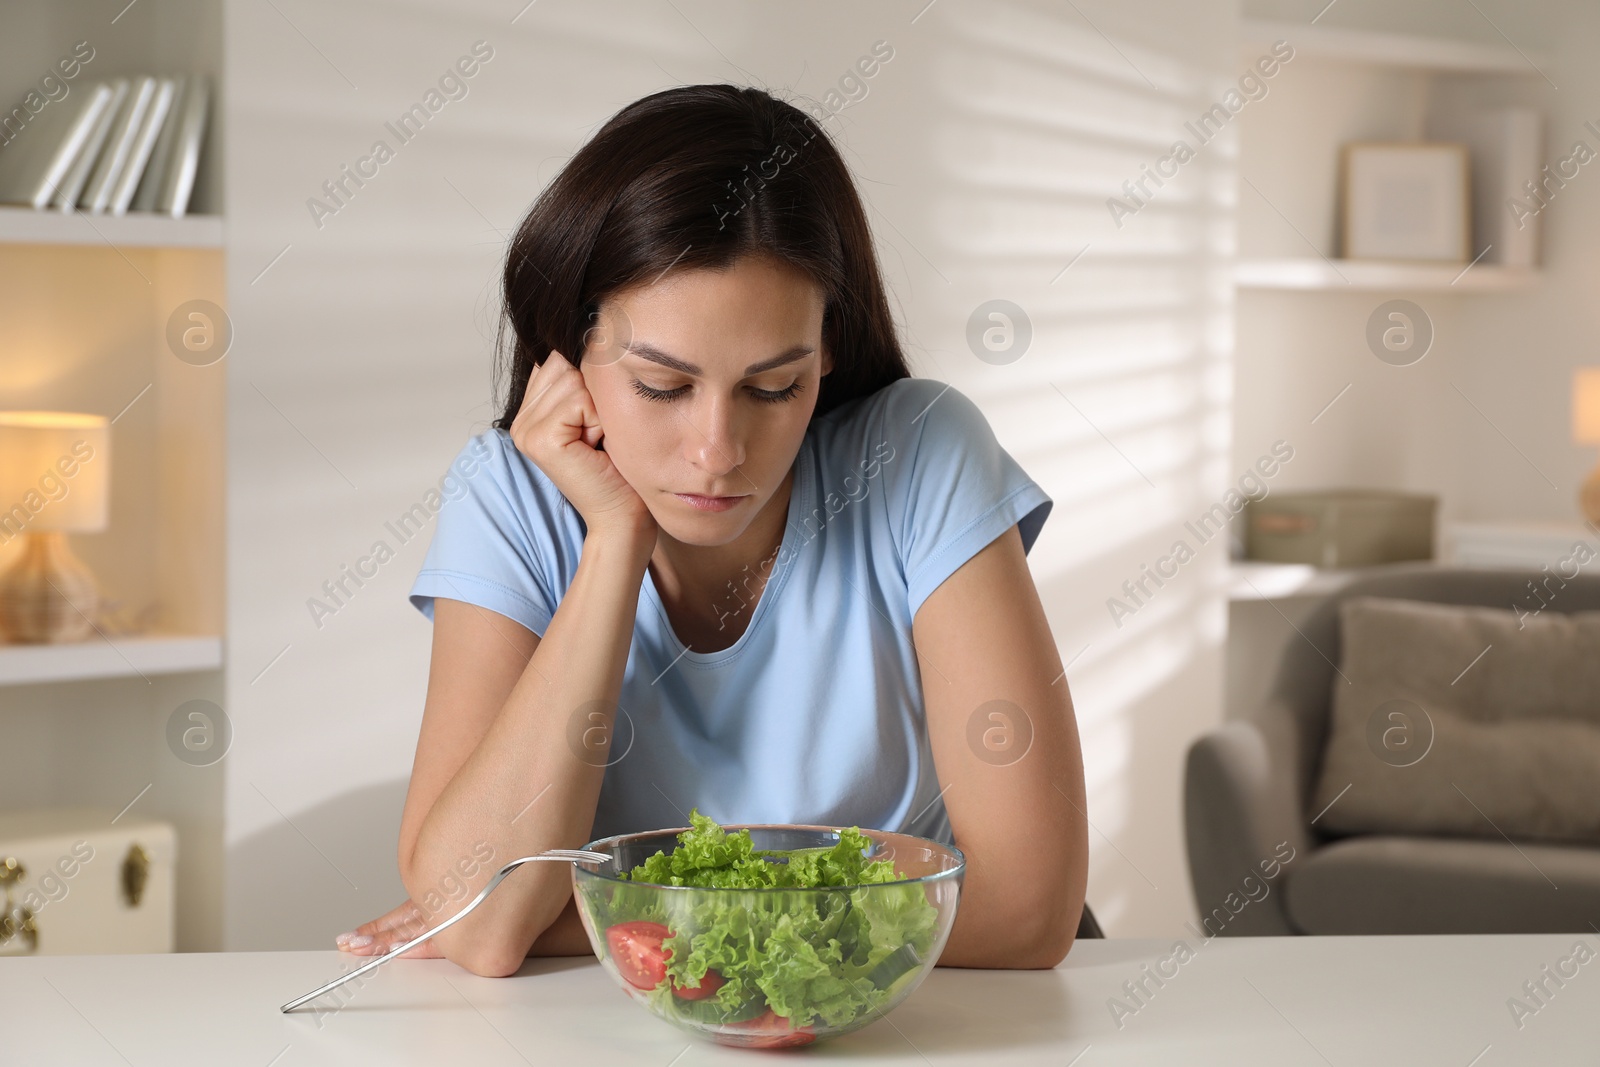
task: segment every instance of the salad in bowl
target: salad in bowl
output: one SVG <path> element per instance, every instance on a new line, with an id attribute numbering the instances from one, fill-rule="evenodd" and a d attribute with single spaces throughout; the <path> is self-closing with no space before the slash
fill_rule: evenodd
<path id="1" fill-rule="evenodd" d="M 688 829 L 613 836 L 584 846 L 612 857 L 611 864 L 573 866 L 574 896 L 591 945 L 606 970 L 630 996 L 665 1021 L 724 1044 L 752 1047 L 799 1046 L 866 1026 L 903 1001 L 932 969 L 954 922 L 965 862 L 959 850 L 928 839 L 855 827 L 772 825 L 723 827 L 695 810 Z"/>

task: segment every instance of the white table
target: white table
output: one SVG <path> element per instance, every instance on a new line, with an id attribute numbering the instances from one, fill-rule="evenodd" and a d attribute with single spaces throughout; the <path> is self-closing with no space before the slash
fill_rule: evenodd
<path id="1" fill-rule="evenodd" d="M 531 960 L 511 979 L 476 978 L 445 960 L 397 960 L 379 969 L 339 1007 L 283 1015 L 278 1006 L 347 969 L 350 959 L 333 951 L 0 959 L 0 1064 L 300 1067 L 325 1064 L 634 1065 L 657 1067 L 780 1062 L 773 1057 L 844 1059 L 863 1064 L 1017 1064 L 1092 1067 L 1109 1064 L 1503 1065 L 1595 1063 L 1600 1057 L 1600 936 L 1590 935 L 1187 939 L 1195 954 L 1170 977 L 1119 1029 L 1107 1002 L 1172 949 L 1171 940 L 1084 941 L 1052 972 L 937 969 L 894 1013 L 856 1033 L 789 1053 L 724 1048 L 685 1035 L 632 1004 L 590 958 Z M 1506 1003 L 1582 941 L 1598 954 L 1570 977 L 1518 1028 Z"/>

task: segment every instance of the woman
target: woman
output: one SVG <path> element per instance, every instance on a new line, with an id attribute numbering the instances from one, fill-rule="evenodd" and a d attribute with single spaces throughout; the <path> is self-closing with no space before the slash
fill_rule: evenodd
<path id="1" fill-rule="evenodd" d="M 836 147 L 803 113 L 759 90 L 702 84 L 659 92 L 622 109 L 583 147 L 534 204 L 509 247 L 502 295 L 514 337 L 504 413 L 456 459 L 466 491 L 445 507 L 410 599 L 434 621 L 430 683 L 401 830 L 399 865 L 411 901 L 337 940 L 347 951 L 373 955 L 454 913 L 509 859 L 618 833 L 686 825 L 692 806 L 720 821 L 864 825 L 955 841 L 969 860 L 962 903 L 940 964 L 979 967 L 1054 967 L 1069 951 L 1084 900 L 1087 854 L 1082 758 L 1064 672 L 1024 558 L 1053 503 L 1006 453 L 971 400 L 936 381 L 912 378 L 897 340 L 860 201 Z M 589 954 L 564 865 L 531 863 L 515 872 L 468 918 L 409 954 L 445 956 L 478 975 L 511 975 L 528 955 Z"/>

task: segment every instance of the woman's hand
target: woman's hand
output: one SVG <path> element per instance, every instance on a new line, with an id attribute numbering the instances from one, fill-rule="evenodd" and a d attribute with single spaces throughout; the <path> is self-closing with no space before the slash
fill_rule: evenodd
<path id="1" fill-rule="evenodd" d="M 335 945 L 342 951 L 363 956 L 373 956 L 385 954 L 393 948 L 423 933 L 438 921 L 431 922 L 415 902 L 409 899 L 384 915 L 359 926 L 353 931 L 338 935 Z M 401 958 L 444 958 L 431 939 L 402 954 Z"/>
<path id="2" fill-rule="evenodd" d="M 517 449 L 538 465 L 577 510 L 591 532 L 600 529 L 647 540 L 652 548 L 658 528 L 642 499 L 621 474 L 601 447 L 604 435 L 595 406 L 580 371 L 562 354 L 553 349 L 547 359 L 532 371 L 510 433 Z"/>

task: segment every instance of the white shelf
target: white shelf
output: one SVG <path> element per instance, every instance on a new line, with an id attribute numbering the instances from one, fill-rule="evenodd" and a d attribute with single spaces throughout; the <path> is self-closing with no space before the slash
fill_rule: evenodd
<path id="1" fill-rule="evenodd" d="M 1458 520 L 1441 524 L 1440 557 L 1430 562 L 1441 566 L 1539 571 L 1544 566 L 1571 576 L 1568 566 L 1589 573 L 1600 573 L 1600 530 L 1581 521 L 1522 521 L 1487 522 Z M 1311 565 L 1232 559 L 1227 570 L 1227 590 L 1229 601 L 1264 601 L 1300 597 L 1321 597 L 1333 593 L 1376 568 L 1323 568 Z M 1586 544 L 1590 554 L 1585 567 L 1575 545 Z"/>
<path id="2" fill-rule="evenodd" d="M 1517 74 L 1539 77 L 1553 65 L 1550 57 L 1532 50 L 1446 38 L 1437 38 L 1270 21 L 1245 19 L 1240 24 L 1240 45 L 1245 48 L 1265 50 L 1276 40 L 1286 40 L 1300 55 L 1407 68 L 1502 74 Z"/>
<path id="3" fill-rule="evenodd" d="M 1429 291 L 1458 292 L 1511 291 L 1531 287 L 1541 277 L 1539 269 L 1478 264 L 1463 272 L 1464 265 L 1307 258 L 1243 259 L 1236 262 L 1234 276 L 1238 287 L 1258 289 L 1370 291 Z"/>
<path id="4" fill-rule="evenodd" d="M 1230 601 L 1259 601 L 1298 597 L 1320 597 L 1333 593 L 1365 572 L 1365 568 L 1321 568 L 1306 564 L 1297 564 L 1233 560 L 1228 567 L 1228 597 Z"/>
<path id="5" fill-rule="evenodd" d="M 174 218 L 148 213 L 130 213 L 119 216 L 106 214 L 90 215 L 79 212 L 68 214 L 52 210 L 39 211 L 24 207 L 0 206 L 0 243 L 13 243 L 136 247 L 221 248 L 223 241 L 222 217 L 212 215 L 196 215 Z"/>
<path id="6" fill-rule="evenodd" d="M 0 645 L 0 685 L 19 685 L 119 677 L 134 677 L 220 669 L 223 661 L 220 636 L 149 636 L 104 638 L 97 636 L 86 642 L 54 645 Z"/>
<path id="7" fill-rule="evenodd" d="M 1547 565 L 1552 571 L 1563 571 L 1572 564 L 1581 567 L 1575 547 L 1580 543 L 1588 546 L 1590 557 L 1588 572 L 1600 572 L 1600 536 L 1593 527 L 1582 521 L 1502 521 L 1498 522 L 1457 520 L 1443 524 L 1443 540 L 1447 557 L 1453 564 L 1466 567 L 1521 568 L 1538 571 Z"/>

